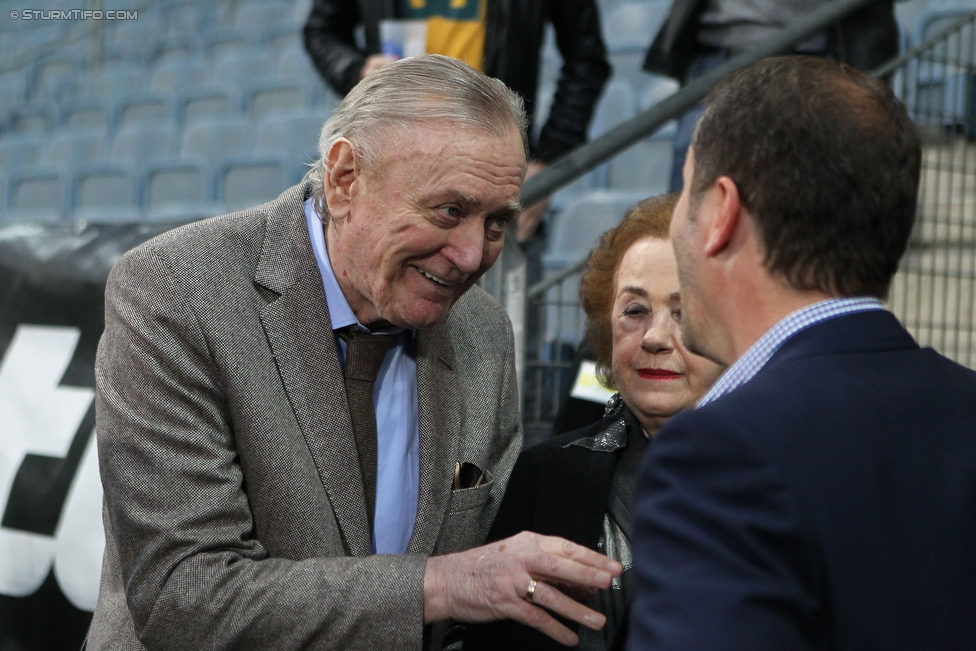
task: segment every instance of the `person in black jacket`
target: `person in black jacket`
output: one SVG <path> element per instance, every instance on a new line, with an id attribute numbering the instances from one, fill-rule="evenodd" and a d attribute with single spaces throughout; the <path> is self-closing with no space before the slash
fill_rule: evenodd
<path id="1" fill-rule="evenodd" d="M 523 97 L 530 122 L 535 118 L 540 56 L 546 21 L 552 24 L 563 63 L 548 118 L 540 133 L 530 144 L 529 176 L 584 142 L 588 126 L 601 92 L 611 72 L 601 32 L 599 14 L 594 0 L 480 0 L 484 29 L 483 60 L 467 62 L 503 82 Z M 406 12 L 407 0 L 315 0 L 304 30 L 305 47 L 320 74 L 338 94 L 344 95 L 367 74 L 385 61 L 380 35 L 380 22 L 401 17 Z M 548 202 L 540 202 L 520 214 L 518 240 L 525 241 L 536 231 Z M 364 43 L 358 44 L 354 33 L 360 26 L 363 30 Z"/>
<path id="2" fill-rule="evenodd" d="M 673 415 L 694 405 L 719 375 L 723 367 L 687 351 L 679 337 L 680 303 L 676 262 L 668 235 L 676 194 L 646 199 L 630 210 L 619 226 L 605 233 L 588 259 L 588 268 L 581 280 L 581 300 L 587 315 L 587 338 L 595 353 L 598 377 L 619 391 L 608 403 L 603 419 L 584 428 L 549 439 L 521 453 L 488 538 L 495 541 L 524 530 L 563 537 L 606 554 L 624 565 L 624 574 L 610 588 L 584 598 L 587 605 L 606 614 L 607 624 L 601 632 L 579 627 L 579 650 L 602 651 L 613 648 L 621 637 L 630 591 L 630 509 L 639 463 L 654 435 Z M 521 624 L 502 622 L 468 628 L 464 650 L 543 650 L 564 648 Z"/>
<path id="3" fill-rule="evenodd" d="M 674 0 L 667 18 L 655 37 L 647 53 L 643 68 L 646 72 L 673 77 L 686 85 L 724 63 L 732 57 L 779 33 L 783 29 L 817 9 L 823 3 L 819 0 Z M 868 73 L 899 53 L 899 35 L 893 0 L 877 0 L 794 46 L 795 53 L 832 59 Z M 674 141 L 670 191 L 682 190 L 682 170 L 694 127 L 702 113 L 701 105 L 697 105 L 679 117 L 677 134 Z"/>

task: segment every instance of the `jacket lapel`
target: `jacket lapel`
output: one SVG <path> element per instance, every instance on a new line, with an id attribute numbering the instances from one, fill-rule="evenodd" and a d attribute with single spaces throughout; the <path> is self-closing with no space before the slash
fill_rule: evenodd
<path id="1" fill-rule="evenodd" d="M 445 323 L 433 328 L 417 331 L 417 367 L 418 409 L 420 441 L 420 470 L 417 518 L 408 548 L 409 553 L 431 554 L 439 536 L 444 518 L 450 503 L 455 463 L 459 460 L 460 424 L 460 398 L 453 346 L 449 329 Z"/>
<path id="2" fill-rule="evenodd" d="M 260 312 L 260 319 L 268 339 L 285 390 L 321 480 L 327 492 L 348 554 L 363 557 L 371 552 L 371 544 L 362 483 L 344 386 L 322 282 L 313 255 L 305 221 L 302 203 L 309 190 L 303 184 L 269 205 L 262 253 L 255 277 L 257 284 L 277 294 Z"/>

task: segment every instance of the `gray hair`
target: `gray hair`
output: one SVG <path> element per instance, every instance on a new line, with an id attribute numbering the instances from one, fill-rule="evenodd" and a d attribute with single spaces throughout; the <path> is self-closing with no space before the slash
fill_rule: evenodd
<path id="1" fill-rule="evenodd" d="M 507 135 L 513 128 L 518 130 L 522 140 L 523 150 L 527 152 L 527 122 L 522 98 L 499 81 L 475 70 L 466 64 L 446 56 L 426 54 L 399 60 L 372 73 L 354 87 L 338 106 L 321 130 L 318 147 L 319 158 L 311 164 L 304 178 L 311 183 L 316 212 L 325 223 L 329 218 L 324 195 L 323 177 L 328 171 L 326 156 L 333 143 L 341 137 L 353 142 L 360 165 L 369 166 L 381 159 L 383 149 L 390 147 L 391 131 L 425 122 L 439 122 L 462 126 L 475 126 L 501 136 Z"/>

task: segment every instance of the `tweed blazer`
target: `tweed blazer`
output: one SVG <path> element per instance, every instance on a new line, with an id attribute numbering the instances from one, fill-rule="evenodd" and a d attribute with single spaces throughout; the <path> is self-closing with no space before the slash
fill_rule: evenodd
<path id="1" fill-rule="evenodd" d="M 405 556 L 372 555 L 360 472 L 337 353 L 321 279 L 311 249 L 302 206 L 310 191 L 305 183 L 256 208 L 195 223 L 162 235 L 125 254 L 110 274 L 106 292 L 106 325 L 96 360 L 98 453 L 103 486 L 106 545 L 99 599 L 87 641 L 87 649 L 421 649 L 424 643 L 422 579 L 427 555 L 459 551 L 480 544 L 487 534 L 521 444 L 511 327 L 501 307 L 477 286 L 464 295 L 441 325 L 416 333 L 420 434 L 419 504 L 415 527 Z M 455 463 L 470 462 L 487 472 L 487 484 L 453 491 Z"/>

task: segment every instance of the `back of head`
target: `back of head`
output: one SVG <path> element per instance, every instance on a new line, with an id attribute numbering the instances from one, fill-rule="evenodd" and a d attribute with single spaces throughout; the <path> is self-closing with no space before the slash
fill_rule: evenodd
<path id="1" fill-rule="evenodd" d="M 758 225 L 763 241 L 766 267 L 771 273 L 781 275 L 795 288 L 843 296 L 866 295 L 885 297 L 911 232 L 915 216 L 921 156 L 919 137 L 907 113 L 886 84 L 841 64 L 819 58 L 793 56 L 765 60 L 727 76 L 710 93 L 692 143 L 695 163 L 691 193 L 692 202 L 724 175 L 736 182 L 741 200 Z"/>
<path id="2" fill-rule="evenodd" d="M 464 138 L 463 129 L 474 127 L 505 137 L 513 130 L 518 131 L 527 152 L 527 121 L 521 97 L 500 81 L 475 70 L 463 62 L 445 56 L 424 54 L 399 60 L 372 73 L 351 90 L 324 125 L 319 138 L 319 157 L 306 177 L 311 181 L 320 215 L 326 215 L 323 197 L 322 176 L 325 172 L 325 158 L 330 147 L 338 138 L 346 138 L 354 144 L 360 164 L 372 167 L 382 160 L 383 152 L 397 145 L 397 132 L 424 124 L 444 125 L 459 129 L 458 138 Z"/>

